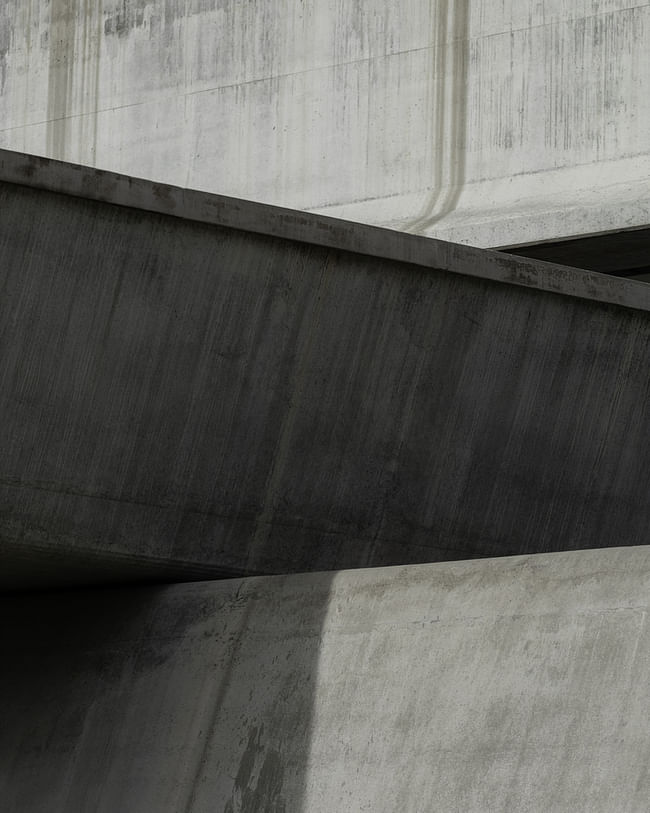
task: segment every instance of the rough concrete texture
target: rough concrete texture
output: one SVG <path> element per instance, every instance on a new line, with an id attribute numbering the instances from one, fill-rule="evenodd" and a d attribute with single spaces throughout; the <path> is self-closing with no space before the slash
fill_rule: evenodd
<path id="1" fill-rule="evenodd" d="M 401 0 L 360 0 L 344 3 L 327 0 L 125 0 L 5 0 L 0 7 L 0 146 L 98 166 L 165 182 L 415 231 L 480 246 L 508 245 L 647 224 L 650 201 L 648 133 L 650 101 L 645 82 L 650 69 L 650 4 L 636 0 Z"/>
<path id="2" fill-rule="evenodd" d="M 650 547 L 640 547 L 418 566 L 147 588 L 46 594 L 3 599 L 0 752 L 0 791 L 5 813 L 53 813 L 88 810 L 98 813 L 208 813 L 375 811 L 379 813 L 525 811 L 540 813 L 638 813 L 647 810 L 650 788 L 648 731 L 650 639 L 646 621 L 650 583 Z"/>
<path id="3" fill-rule="evenodd" d="M 363 248 L 373 241 L 419 258 L 416 264 L 291 240 L 277 234 L 328 233 L 332 220 L 298 213 L 266 211 L 267 235 L 6 183 L 0 186 L 0 265 L 2 269 L 0 401 L 3 452 L 0 458 L 0 525 L 3 587 L 135 578 L 193 578 L 407 563 L 575 548 L 645 544 L 650 520 L 648 446 L 648 358 L 650 339 L 648 286 L 346 223 L 340 232 Z M 246 203 L 203 196 L 225 220 L 251 217 Z M 96 192 L 140 188 L 128 179 L 94 173 Z M 173 190 L 148 184 L 149 196 L 174 205 Z M 423 266 L 427 248 L 450 264 L 445 268 Z M 638 308 L 613 305 L 606 298 L 629 300 L 638 292 Z"/>

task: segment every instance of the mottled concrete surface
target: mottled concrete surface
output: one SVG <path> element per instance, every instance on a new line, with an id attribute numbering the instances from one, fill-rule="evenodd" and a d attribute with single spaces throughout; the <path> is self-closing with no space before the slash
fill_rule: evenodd
<path id="1" fill-rule="evenodd" d="M 345 3 L 330 0 L 67 0 L 4 0 L 0 8 L 0 146 L 171 183 L 408 230 L 479 246 L 509 245 L 647 224 L 650 203 L 649 96 L 645 82 L 650 69 L 650 5 L 644 0 L 405 0 L 357 0 Z"/>
<path id="2" fill-rule="evenodd" d="M 2 599 L 0 694 L 0 791 L 6 813 L 62 813 L 80 809 L 100 813 L 317 812 L 373 810 L 382 813 L 435 811 L 537 813 L 641 813 L 650 795 L 648 722 L 650 642 L 646 620 L 650 582 L 650 547 L 637 547 L 356 571 L 117 590 L 64 592 Z"/>
<path id="3" fill-rule="evenodd" d="M 394 564 L 604 546 L 645 544 L 650 520 L 648 446 L 648 286 L 347 223 L 331 231 L 332 220 L 207 196 L 174 198 L 178 190 L 72 168 L 70 178 L 96 182 L 93 195 L 157 199 L 167 208 L 211 206 L 233 228 L 6 183 L 0 187 L 0 236 L 2 364 L 0 371 L 0 525 L 3 587 L 125 579 L 178 579 Z M 242 225 L 259 213 L 267 234 L 246 231 Z M 38 184 L 40 164 L 20 159 L 33 175 L 24 182 Z M 66 180 L 66 167 L 45 161 L 46 171 Z M 331 247 L 338 237 L 358 252 Z M 375 256 L 386 247 L 391 260 Z"/>

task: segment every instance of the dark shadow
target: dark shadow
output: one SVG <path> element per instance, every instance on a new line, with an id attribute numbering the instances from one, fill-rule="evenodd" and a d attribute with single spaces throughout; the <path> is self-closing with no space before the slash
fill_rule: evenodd
<path id="1" fill-rule="evenodd" d="M 87 810 L 97 813 L 180 812 L 215 810 L 237 813 L 301 811 L 310 750 L 313 688 L 316 682 L 321 625 L 326 608 L 330 578 L 325 574 L 301 578 L 210 582 L 161 587 L 79 590 L 1 599 L 0 644 L 3 654 L 0 689 L 3 700 L 0 733 L 0 792 L 6 813 L 60 813 Z"/>
<path id="2" fill-rule="evenodd" d="M 0 790 L 3 811 L 19 813 L 182 811 L 224 810 L 233 813 L 301 811 L 309 761 L 313 703 L 323 618 L 327 610 L 330 575 L 145 586 L 145 580 L 177 581 L 296 569 L 328 535 L 304 522 L 282 523 L 284 477 L 293 475 L 286 445 L 292 443 L 298 406 L 287 408 L 287 386 L 297 401 L 308 388 L 309 365 L 295 356 L 297 336 L 309 334 L 319 287 L 308 273 L 309 251 L 290 275 L 283 266 L 283 242 L 267 239 L 261 279 L 237 258 L 245 235 L 188 223 L 191 232 L 178 236 L 176 220 L 5 184 L 0 193 L 14 204 L 4 209 L 0 249 L 4 308 L 0 331 L 9 340 L 0 373 L 5 421 L 0 489 L 0 531 L 3 587 L 31 592 L 0 598 L 1 693 Z M 202 234 L 227 251 L 218 261 L 200 251 Z M 262 285 L 257 322 L 245 323 L 238 308 L 255 302 Z M 160 300 L 180 264 L 186 269 L 171 300 Z M 138 233 L 143 227 L 155 241 L 137 258 Z M 224 277 L 235 284 L 223 299 L 215 292 Z M 135 587 L 101 587 L 102 582 L 140 581 Z M 271 349 L 268 365 L 255 359 Z"/>
<path id="3" fill-rule="evenodd" d="M 523 245 L 500 249 L 505 253 L 546 261 L 611 275 L 632 278 L 645 281 L 650 279 L 650 228 L 640 228 L 601 234 L 580 236 L 562 240 Z"/>

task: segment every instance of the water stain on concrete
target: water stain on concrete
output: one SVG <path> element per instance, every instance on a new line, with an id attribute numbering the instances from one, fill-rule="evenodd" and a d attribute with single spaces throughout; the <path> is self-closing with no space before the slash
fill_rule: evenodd
<path id="1" fill-rule="evenodd" d="M 4 92 L 7 70 L 7 55 L 10 50 L 13 27 L 5 9 L 0 12 L 0 93 Z"/>
<path id="2" fill-rule="evenodd" d="M 51 0 L 48 38 L 49 52 L 47 109 L 47 151 L 49 156 L 56 159 L 65 159 L 67 155 L 66 145 L 68 140 L 67 121 L 69 102 L 71 96 L 75 55 L 77 14 L 71 10 L 67 0 Z"/>
<path id="3" fill-rule="evenodd" d="M 145 23 L 144 9 L 139 9 L 127 8 L 125 3 L 123 11 L 119 11 L 113 16 L 106 17 L 104 24 L 104 33 L 108 36 L 115 34 L 119 36 L 123 36 L 127 34 L 134 28 L 141 28 Z"/>
<path id="4" fill-rule="evenodd" d="M 113 36 L 124 37 L 134 30 L 149 25 L 150 29 L 155 30 L 161 21 L 165 28 L 169 28 L 178 20 L 185 19 L 188 15 L 204 14 L 230 5 L 222 0 L 192 0 L 188 3 L 180 3 L 176 0 L 164 0 L 164 2 L 152 2 L 152 0 L 122 0 L 114 4 L 112 9 L 105 11 L 104 32 L 106 36 Z"/>
<path id="5" fill-rule="evenodd" d="M 469 0 L 462 0 L 450 4 L 449 0 L 439 0 L 434 14 L 433 25 L 434 46 L 432 50 L 434 63 L 431 74 L 432 91 L 430 148 L 434 150 L 433 171 L 430 194 L 417 216 L 405 224 L 404 230 L 417 233 L 425 231 L 453 211 L 456 207 L 465 182 L 466 164 L 466 130 L 469 46 Z"/>
<path id="6" fill-rule="evenodd" d="M 99 101 L 101 49 L 100 44 L 102 15 L 100 0 L 83 0 L 82 9 L 66 0 L 52 0 L 45 21 L 46 28 L 41 34 L 41 47 L 49 51 L 47 72 L 46 152 L 51 158 L 68 161 L 71 157 L 90 164 L 95 163 L 97 155 L 97 112 Z"/>
<path id="7" fill-rule="evenodd" d="M 232 796 L 225 808 L 225 813 L 253 813 L 264 810 L 268 813 L 286 813 L 286 805 L 281 794 L 284 772 L 281 756 L 276 750 L 264 746 L 263 741 L 264 725 L 251 727 L 246 749 L 241 759 Z"/>

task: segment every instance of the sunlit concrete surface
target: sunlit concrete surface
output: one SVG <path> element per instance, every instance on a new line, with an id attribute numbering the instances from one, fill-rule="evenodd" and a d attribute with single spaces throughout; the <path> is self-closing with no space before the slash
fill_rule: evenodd
<path id="1" fill-rule="evenodd" d="M 0 267 L 2 271 L 0 397 L 0 587 L 5 589 L 132 579 L 173 580 L 359 567 L 645 543 L 650 522 L 650 482 L 647 360 L 650 354 L 650 288 L 645 284 L 298 212 L 175 188 L 4 151 L 0 160 Z"/>
<path id="2" fill-rule="evenodd" d="M 3 599 L 0 684 L 0 791 L 4 813 L 116 813 L 211 813 L 373 811 L 380 813 L 439 811 L 535 813 L 635 813 L 646 809 L 650 791 L 648 730 L 650 640 L 647 619 L 650 578 L 650 547 L 640 547 L 344 572 L 90 592 L 80 591 Z"/>
<path id="3" fill-rule="evenodd" d="M 650 207 L 650 93 L 650 4 L 636 0 L 369 0 L 342 3 L 331 0 L 167 0 L 163 3 L 150 0 L 5 0 L 0 7 L 0 146 L 115 170 L 168 183 L 419 232 L 478 246 L 501 246 L 648 224 Z"/>

